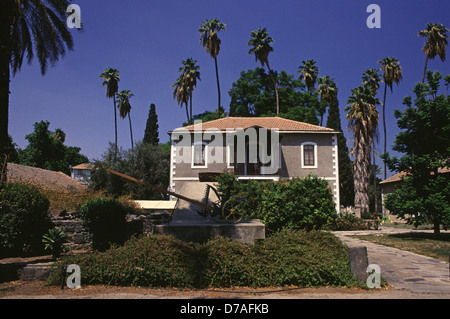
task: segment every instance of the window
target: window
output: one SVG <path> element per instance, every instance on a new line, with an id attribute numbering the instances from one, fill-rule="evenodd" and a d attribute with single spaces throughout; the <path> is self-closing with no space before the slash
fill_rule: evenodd
<path id="1" fill-rule="evenodd" d="M 204 143 L 197 143 L 193 145 L 192 167 L 206 167 L 206 144 Z"/>
<path id="2" fill-rule="evenodd" d="M 317 143 L 307 142 L 306 143 L 302 143 L 301 148 L 301 167 L 304 168 L 317 168 Z"/>
<path id="3" fill-rule="evenodd" d="M 315 162 L 314 151 L 314 145 L 304 145 L 304 166 L 314 166 Z"/>

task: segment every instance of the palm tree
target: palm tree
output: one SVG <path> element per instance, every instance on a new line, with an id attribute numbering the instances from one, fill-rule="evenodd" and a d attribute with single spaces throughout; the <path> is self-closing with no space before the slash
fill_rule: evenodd
<path id="1" fill-rule="evenodd" d="M 10 79 L 20 71 L 25 57 L 27 62 L 31 63 L 35 54 L 39 62 L 41 72 L 44 76 L 50 65 L 54 65 L 66 54 L 66 49 L 73 50 L 73 38 L 66 25 L 66 9 L 70 3 L 65 0 L 2 0 L 0 15 L 0 162 L 6 161 L 6 155 L 9 140 L 8 131 Z M 6 175 L 1 183 L 7 179 Z"/>
<path id="2" fill-rule="evenodd" d="M 308 59 L 310 60 L 302 61 L 302 65 L 299 68 L 298 74 L 299 73 L 301 79 L 302 77 L 307 87 L 309 92 L 311 93 L 317 80 L 318 74 L 319 74 L 319 70 L 317 66 L 316 67 L 316 62 L 312 59 Z"/>
<path id="3" fill-rule="evenodd" d="M 174 84 L 172 86 L 174 89 L 173 93 L 173 97 L 177 99 L 177 102 L 182 108 L 185 103 L 186 113 L 188 123 L 191 123 L 191 117 L 189 113 L 188 107 L 189 97 L 190 95 L 188 87 L 187 82 L 184 78 L 184 74 L 181 74 L 176 80 Z"/>
<path id="4" fill-rule="evenodd" d="M 107 68 L 100 74 L 100 78 L 103 78 L 104 80 L 102 84 L 103 86 L 107 86 L 106 97 L 109 98 L 113 98 L 114 117 L 115 125 L 115 154 L 117 155 L 118 146 L 117 143 L 117 121 L 116 100 L 116 96 L 119 87 L 118 82 L 120 81 L 119 70 L 112 68 Z"/>
<path id="5" fill-rule="evenodd" d="M 444 25 L 437 23 L 428 23 L 427 28 L 418 32 L 419 37 L 427 38 L 422 50 L 426 55 L 425 67 L 422 82 L 423 84 L 426 76 L 428 60 L 433 59 L 438 55 L 443 63 L 446 58 L 446 48 L 448 43 L 447 39 L 448 35 L 445 33 L 449 31 Z"/>
<path id="6" fill-rule="evenodd" d="M 321 102 L 324 101 L 329 105 L 331 105 L 336 98 L 337 100 L 337 90 L 336 85 L 333 78 L 332 80 L 327 74 L 326 76 L 320 77 L 318 79 L 318 85 L 317 92 L 320 96 L 321 98 Z M 323 117 L 326 110 L 326 106 L 322 109 L 320 109 L 320 114 L 321 118 L 320 122 L 320 126 L 322 126 L 323 122 Z M 323 105 L 322 102 L 321 105 Z"/>
<path id="7" fill-rule="evenodd" d="M 355 203 L 361 207 L 361 212 L 368 212 L 369 206 L 368 188 L 370 176 L 370 165 L 371 149 L 378 125 L 379 114 L 375 106 L 379 101 L 374 95 L 373 91 L 367 87 L 358 87 L 352 90 L 352 94 L 349 98 L 345 110 L 348 111 L 346 117 L 349 121 L 349 127 L 352 129 L 354 138 L 354 146 L 350 152 L 355 156 L 354 163 Z"/>
<path id="8" fill-rule="evenodd" d="M 362 81 L 363 85 L 372 89 L 375 91 L 379 89 L 380 88 L 380 84 L 381 79 L 377 69 L 373 68 L 370 68 L 365 71 L 362 76 Z"/>
<path id="9" fill-rule="evenodd" d="M 193 119 L 192 98 L 192 94 L 195 89 L 198 79 L 200 82 L 200 71 L 199 73 L 200 66 L 196 65 L 197 61 L 191 58 L 182 61 L 183 67 L 180 67 L 178 71 L 182 73 L 182 78 L 185 82 L 187 90 L 189 95 L 190 111 L 190 122 L 192 123 Z"/>
<path id="10" fill-rule="evenodd" d="M 364 86 L 372 90 L 373 94 L 376 95 L 377 91 L 380 87 L 380 83 L 381 79 L 377 69 L 372 68 L 365 71 L 362 76 L 362 82 Z M 372 165 L 374 180 L 374 200 L 375 214 L 378 210 L 377 184 L 376 154 L 375 141 L 378 137 L 378 128 L 376 128 L 375 136 L 372 140 Z"/>
<path id="11" fill-rule="evenodd" d="M 226 29 L 226 25 L 222 23 L 216 18 L 212 19 L 206 19 L 202 24 L 199 29 L 200 34 L 200 41 L 201 45 L 205 48 L 208 54 L 214 59 L 215 65 L 216 76 L 218 95 L 218 111 L 219 119 L 223 111 L 221 104 L 221 97 L 219 80 L 218 69 L 217 57 L 219 53 L 220 49 L 221 41 L 218 36 L 218 32 Z"/>
<path id="12" fill-rule="evenodd" d="M 275 90 L 276 99 L 277 115 L 278 117 L 280 110 L 279 101 L 278 88 L 277 83 L 271 69 L 270 68 L 268 58 L 269 54 L 273 51 L 271 44 L 273 44 L 273 40 L 268 34 L 266 28 L 257 28 L 259 29 L 251 32 L 251 39 L 247 44 L 252 47 L 249 51 L 249 55 L 254 54 L 256 61 L 260 61 L 262 67 L 267 66 L 267 68 L 274 84 Z"/>
<path id="13" fill-rule="evenodd" d="M 132 128 L 131 115 L 130 117 L 131 109 L 130 98 L 134 96 L 134 94 L 132 94 L 130 90 L 122 90 L 116 94 L 116 96 L 119 101 L 118 107 L 120 116 L 123 120 L 126 116 L 128 116 L 130 128 L 131 144 L 133 150 L 134 148 L 133 137 Z"/>
<path id="14" fill-rule="evenodd" d="M 388 86 L 392 92 L 394 83 L 398 84 L 402 79 L 402 69 L 399 64 L 399 60 L 393 57 L 387 57 L 378 61 L 381 65 L 380 70 L 384 71 L 383 76 L 383 80 L 385 84 L 382 109 L 383 119 L 384 144 L 384 153 L 388 152 L 387 151 L 387 147 L 386 118 L 385 112 L 386 100 L 386 93 Z M 384 166 L 384 179 L 388 178 L 387 177 L 387 166 L 385 161 Z"/>

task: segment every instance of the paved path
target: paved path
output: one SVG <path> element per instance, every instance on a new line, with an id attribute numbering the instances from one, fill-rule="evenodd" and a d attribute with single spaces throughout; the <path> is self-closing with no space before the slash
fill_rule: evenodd
<path id="1" fill-rule="evenodd" d="M 376 264 L 380 266 L 381 274 L 388 282 L 392 286 L 397 289 L 405 289 L 414 293 L 448 294 L 450 299 L 450 280 L 449 263 L 397 249 L 372 243 L 354 238 L 348 237 L 348 235 L 380 234 L 408 232 L 425 232 L 416 230 L 407 230 L 396 228 L 386 226 L 377 231 L 334 232 L 340 239 L 350 247 L 359 246 L 366 246 L 369 260 L 369 264 Z"/>

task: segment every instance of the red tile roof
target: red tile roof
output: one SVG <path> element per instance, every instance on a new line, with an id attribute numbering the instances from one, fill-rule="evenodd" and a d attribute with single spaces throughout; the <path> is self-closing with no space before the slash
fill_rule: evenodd
<path id="1" fill-rule="evenodd" d="M 390 177 L 385 180 L 381 181 L 380 184 L 384 184 L 398 182 L 402 181 L 403 178 L 406 177 L 406 173 L 404 172 L 400 172 Z M 438 172 L 439 174 L 450 173 L 450 169 L 448 168 L 441 168 L 443 169 L 438 169 Z"/>
<path id="2" fill-rule="evenodd" d="M 201 125 L 201 130 L 214 129 L 224 131 L 228 129 L 246 129 L 252 127 L 259 127 L 267 129 L 277 129 L 280 131 L 297 131 L 334 132 L 334 130 L 329 128 L 302 122 L 286 119 L 279 117 L 227 117 L 203 123 Z M 183 130 L 194 131 L 195 129 L 200 130 L 200 125 L 198 124 L 182 127 L 175 130 Z"/>

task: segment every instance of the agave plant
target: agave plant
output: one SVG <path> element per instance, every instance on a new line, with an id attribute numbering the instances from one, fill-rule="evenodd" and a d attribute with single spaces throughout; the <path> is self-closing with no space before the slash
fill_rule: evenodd
<path id="1" fill-rule="evenodd" d="M 50 229 L 45 235 L 44 233 L 42 241 L 45 245 L 45 250 L 47 250 L 51 252 L 53 258 L 55 259 L 59 257 L 60 257 L 61 253 L 66 252 L 68 248 L 63 245 L 67 242 L 67 236 L 65 232 L 61 229 L 55 228 L 57 229 Z"/>

